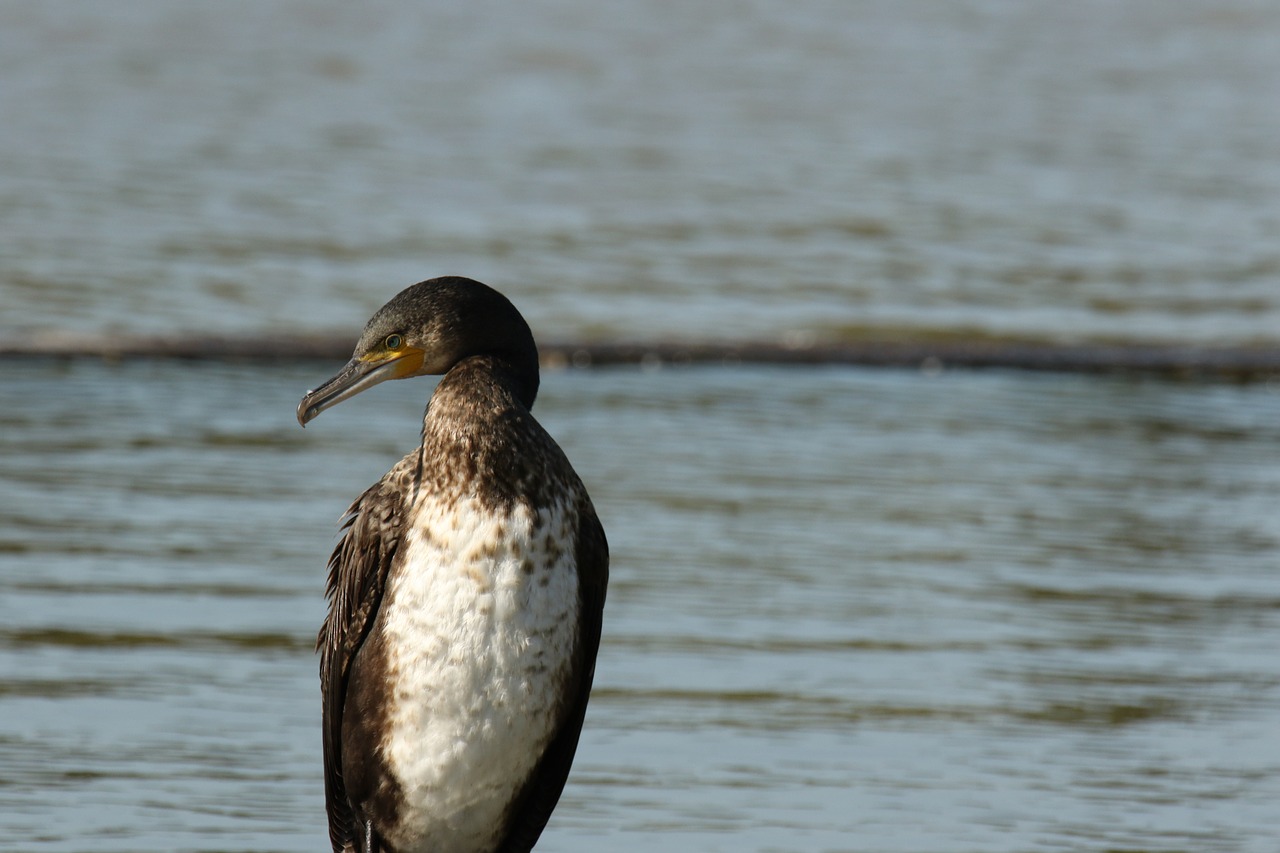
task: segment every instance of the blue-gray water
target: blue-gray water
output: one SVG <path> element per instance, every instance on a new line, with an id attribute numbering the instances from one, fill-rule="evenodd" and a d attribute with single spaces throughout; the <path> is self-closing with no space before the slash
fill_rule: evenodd
<path id="1" fill-rule="evenodd" d="M 381 304 L 390 289 L 445 271 L 468 274 L 512 292 L 542 335 L 812 336 L 857 334 L 869 327 L 1062 337 L 1274 342 L 1280 307 L 1280 6 L 1253 0 L 886 0 L 561 2 L 380 4 L 142 1 L 118 5 L 10 2 L 0 4 L 0 227 L 5 328 L 267 331 L 293 325 L 343 329 Z"/>
<path id="2" fill-rule="evenodd" d="M 877 851 L 1172 850 L 1269 851 L 1280 837 L 1279 517 L 1280 394 L 1268 389 L 1000 374 L 841 370 L 689 369 L 549 373 L 539 411 L 583 472 L 611 535 L 615 568 L 595 694 L 573 778 L 544 844 L 548 850 L 846 850 Z M 291 405 L 318 371 L 240 366 L 32 364 L 5 369 L 3 426 L 3 556 L 0 822 L 14 850 L 315 850 L 323 847 L 314 630 L 321 615 L 322 568 L 341 508 L 413 441 L 426 381 L 376 389 L 298 430 Z"/>
<path id="3" fill-rule="evenodd" d="M 1280 7 L 1256 2 L 881 2 L 373 5 L 0 2 L 0 332 L 350 332 L 399 287 L 433 274 L 469 273 L 510 293 L 541 337 L 832 340 L 900 334 L 1275 345 L 1280 312 Z M 572 777 L 540 850 L 949 852 L 1108 851 L 1275 853 L 1280 840 L 1280 392 L 1274 382 L 1242 385 L 990 372 L 724 368 L 548 372 L 537 410 L 585 478 L 610 534 L 614 564 L 596 691 Z M 0 365 L 0 849 L 54 851 L 316 851 L 324 848 L 314 636 L 337 514 L 413 443 L 429 382 L 383 385 L 299 430 L 292 409 L 336 364 L 8 361 Z"/>

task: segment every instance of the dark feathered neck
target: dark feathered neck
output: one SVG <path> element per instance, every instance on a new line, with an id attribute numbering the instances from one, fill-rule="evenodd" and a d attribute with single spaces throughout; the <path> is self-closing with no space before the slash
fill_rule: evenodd
<path id="1" fill-rule="evenodd" d="M 491 449 L 487 445 L 507 443 L 503 436 L 518 423 L 527 419 L 536 390 L 536 373 L 532 380 L 533 384 L 507 361 L 493 356 L 474 356 L 462 360 L 448 371 L 439 382 L 426 408 L 423 426 L 424 445 L 450 455 L 458 453 L 457 444 L 462 442 L 468 454 Z"/>
<path id="2" fill-rule="evenodd" d="M 509 360 L 490 355 L 467 357 L 455 365 L 441 378 L 430 401 L 430 408 L 463 406 L 470 408 L 477 406 L 494 406 L 506 408 L 513 404 L 526 411 L 531 410 L 538 390 L 539 380 L 536 360 L 531 370 L 521 368 Z M 483 413 L 477 411 L 470 413 L 478 416 Z"/>
<path id="3" fill-rule="evenodd" d="M 562 453 L 532 416 L 525 401 L 532 398 L 526 379 L 513 372 L 503 360 L 491 356 L 477 356 L 460 361 L 441 379 L 424 413 L 422 455 L 430 461 L 437 493 L 470 494 L 492 505 L 508 504 L 516 500 L 528 500 L 536 505 L 549 498 L 548 489 L 560 488 L 566 480 L 567 463 Z"/>

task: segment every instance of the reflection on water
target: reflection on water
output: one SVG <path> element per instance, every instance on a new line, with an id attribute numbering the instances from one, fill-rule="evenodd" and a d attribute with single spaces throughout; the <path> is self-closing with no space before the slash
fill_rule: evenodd
<path id="1" fill-rule="evenodd" d="M 615 564 L 595 697 L 573 777 L 543 843 L 548 850 L 733 850 L 1018 851 L 1037 849 L 1272 851 L 1280 837 L 1280 677 L 1274 663 L 1280 636 L 1280 522 L 1272 507 L 1280 488 L 1280 395 L 1265 387 L 980 373 L 741 368 L 549 373 L 538 411 L 588 482 L 609 532 Z M 323 846 L 314 632 L 321 616 L 323 568 L 339 511 L 413 442 L 426 382 L 382 387 L 302 433 L 292 419 L 297 396 L 326 371 L 318 365 L 257 371 L 246 365 L 10 363 L 0 382 L 0 730 L 0 830 L 25 850 L 316 850 Z"/>

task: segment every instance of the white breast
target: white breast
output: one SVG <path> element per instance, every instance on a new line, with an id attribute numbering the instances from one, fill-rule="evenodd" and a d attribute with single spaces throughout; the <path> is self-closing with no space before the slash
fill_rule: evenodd
<path id="1" fill-rule="evenodd" d="M 393 691 L 384 756 L 402 791 L 401 832 L 388 838 L 400 850 L 484 850 L 496 843 L 505 809 L 542 754 L 554 732 L 564 675 L 570 662 L 578 618 L 578 584 L 573 545 L 573 514 L 562 509 L 533 511 L 521 505 L 506 516 L 497 515 L 470 499 L 447 505 L 427 502 L 417 507 L 401 566 L 390 579 L 382 619 Z"/>

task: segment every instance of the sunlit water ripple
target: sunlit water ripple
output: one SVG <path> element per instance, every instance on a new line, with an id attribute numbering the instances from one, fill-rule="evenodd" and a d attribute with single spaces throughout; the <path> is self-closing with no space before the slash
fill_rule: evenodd
<path id="1" fill-rule="evenodd" d="M 1280 489 L 1280 395 L 1267 388 L 992 373 L 703 368 L 551 372 L 537 410 L 585 476 L 611 536 L 614 570 L 595 695 L 575 771 L 543 844 L 548 849 L 991 851 L 1108 849 L 1270 851 L 1280 834 L 1274 803 L 1280 792 L 1280 681 L 1273 653 L 1280 639 L 1280 521 L 1266 509 Z M 428 382 L 382 387 L 298 431 L 292 404 L 324 371 L 317 368 L 31 362 L 9 366 L 0 385 L 0 552 L 6 565 L 0 593 L 0 828 L 19 850 L 317 850 L 323 845 L 314 633 L 322 613 L 323 567 L 339 511 L 412 443 Z"/>

